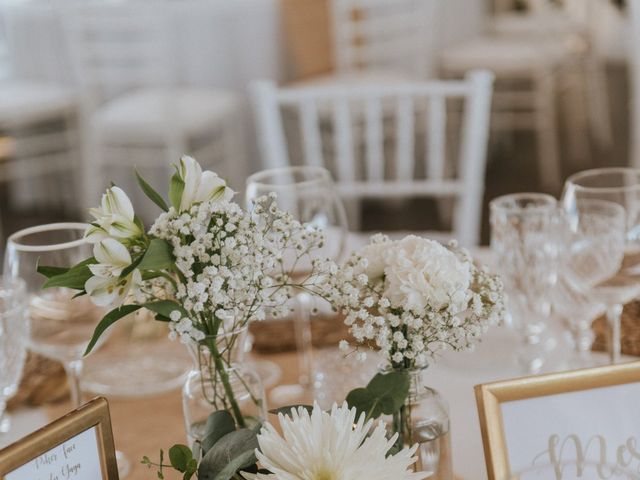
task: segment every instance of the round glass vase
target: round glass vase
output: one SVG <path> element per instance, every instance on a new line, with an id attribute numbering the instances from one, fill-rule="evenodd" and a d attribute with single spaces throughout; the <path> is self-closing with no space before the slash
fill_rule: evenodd
<path id="1" fill-rule="evenodd" d="M 399 441 L 405 446 L 419 445 L 416 455 L 418 459 L 415 465 L 415 471 L 431 472 L 430 480 L 453 480 L 453 471 L 451 450 L 449 410 L 447 401 L 443 398 L 439 392 L 425 385 L 424 378 L 427 367 L 406 370 L 410 380 L 409 394 L 403 407 L 391 418 L 391 430 L 399 434 Z"/>
<path id="2" fill-rule="evenodd" d="M 191 447 L 197 441 L 201 441 L 209 415 L 215 411 L 226 410 L 233 416 L 237 428 L 251 428 L 266 419 L 266 401 L 264 389 L 260 378 L 250 366 L 244 363 L 244 354 L 248 329 L 246 327 L 230 333 L 207 337 L 197 342 L 193 341 L 187 344 L 195 365 L 187 376 L 182 392 L 183 412 L 188 440 Z"/>

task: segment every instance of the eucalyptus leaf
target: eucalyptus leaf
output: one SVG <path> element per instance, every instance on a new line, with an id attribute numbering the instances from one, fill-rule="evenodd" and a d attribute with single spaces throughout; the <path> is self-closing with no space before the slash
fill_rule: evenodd
<path id="1" fill-rule="evenodd" d="M 409 394 L 410 381 L 407 372 L 393 371 L 386 373 L 380 373 L 376 374 L 366 387 L 353 390 L 347 395 L 346 400 L 350 408 L 356 407 L 358 415 L 364 413 L 367 419 L 373 418 L 377 418 L 382 415 L 390 415 L 396 412 L 401 408 Z"/>
<path id="2" fill-rule="evenodd" d="M 138 266 L 142 270 L 167 270 L 173 267 L 174 263 L 174 259 L 171 246 L 164 239 L 154 238 L 151 241 Z"/>
<path id="3" fill-rule="evenodd" d="M 159 193 L 150 185 L 143 178 L 135 168 L 135 173 L 137 181 L 142 190 L 149 199 L 153 201 L 156 205 L 164 211 L 168 211 L 169 209 L 165 201 Z"/>
<path id="4" fill-rule="evenodd" d="M 201 461 L 198 471 L 198 480 L 228 480 L 239 470 L 250 466 L 256 463 L 255 450 L 259 446 L 256 433 L 247 429 L 239 429 L 224 436 L 214 444 Z M 229 476 L 223 476 L 229 474 L 229 469 L 234 469 Z"/>
<path id="5" fill-rule="evenodd" d="M 219 410 L 221 411 L 216 411 L 209 415 L 208 419 L 207 419 L 201 444 L 202 451 L 205 454 L 211 449 L 216 442 L 226 435 L 236 430 L 235 422 L 231 414 L 225 410 Z"/>
<path id="6" fill-rule="evenodd" d="M 185 183 L 177 172 L 171 177 L 169 192 L 169 198 L 171 203 L 177 211 L 179 210 L 183 192 L 184 191 Z"/>
<path id="7" fill-rule="evenodd" d="M 214 478 L 214 480 L 231 480 L 238 471 L 249 467 L 256 464 L 257 460 L 254 449 L 250 451 L 247 451 L 236 457 L 227 464 Z"/>
<path id="8" fill-rule="evenodd" d="M 189 461 L 193 459 L 192 452 L 190 448 L 186 446 L 181 444 L 173 445 L 169 450 L 169 457 L 172 467 L 177 470 L 183 473 L 187 471 Z"/>

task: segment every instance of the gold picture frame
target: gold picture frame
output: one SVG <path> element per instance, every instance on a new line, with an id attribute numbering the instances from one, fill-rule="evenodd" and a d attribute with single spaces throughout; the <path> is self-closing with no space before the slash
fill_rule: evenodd
<path id="1" fill-rule="evenodd" d="M 534 376 L 483 384 L 475 386 L 475 392 L 487 470 L 489 480 L 503 480 L 511 478 L 511 473 L 505 436 L 501 404 L 513 401 L 620 385 L 640 382 L 640 362 L 633 362 L 624 364 Z"/>
<path id="2" fill-rule="evenodd" d="M 5 480 L 5 476 L 70 439 L 92 428 L 96 428 L 97 443 L 103 480 L 119 480 L 113 435 L 108 404 L 107 400 L 102 397 L 97 397 L 73 411 L 1 450 L 0 451 L 0 480 Z"/>

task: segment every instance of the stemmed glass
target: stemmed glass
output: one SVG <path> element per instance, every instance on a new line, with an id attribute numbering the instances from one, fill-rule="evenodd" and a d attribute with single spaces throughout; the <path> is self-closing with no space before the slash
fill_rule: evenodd
<path id="1" fill-rule="evenodd" d="M 547 336 L 545 332 L 550 314 L 550 294 L 557 281 L 559 259 L 563 241 L 556 199 L 550 195 L 535 193 L 519 193 L 495 198 L 490 204 L 491 238 L 491 247 L 496 259 L 498 270 L 503 280 L 508 297 L 508 306 L 513 328 L 522 334 L 525 345 L 519 349 L 520 359 L 529 373 L 538 373 L 546 360 L 546 351 L 554 346 L 553 339 Z"/>
<path id="2" fill-rule="evenodd" d="M 29 331 L 28 348 L 44 356 L 61 362 L 65 369 L 69 383 L 72 405 L 78 408 L 81 404 L 80 380 L 83 364 L 83 355 L 96 326 L 106 312 L 103 308 L 94 305 L 88 296 L 73 298 L 76 292 L 67 288 L 57 287 L 42 289 L 45 279 L 37 270 L 38 265 L 57 267 L 70 267 L 92 256 L 92 246 L 83 238 L 87 225 L 83 223 L 55 223 L 28 228 L 12 234 L 8 239 L 5 255 L 4 272 L 10 278 L 22 280 L 25 285 L 28 308 Z M 121 452 L 117 452 L 120 476 L 124 477 L 130 468 L 128 462 Z M 108 337 L 103 335 L 99 347 Z"/>
<path id="3" fill-rule="evenodd" d="M 276 201 L 279 208 L 290 213 L 297 221 L 310 224 L 321 229 L 325 236 L 324 245 L 313 254 L 319 258 L 340 259 L 345 252 L 347 233 L 347 222 L 344 207 L 336 191 L 329 171 L 321 167 L 307 166 L 295 166 L 261 171 L 250 176 L 247 180 L 246 201 L 249 208 L 257 198 L 272 193 L 277 194 Z M 311 297 L 302 291 L 296 294 L 297 312 L 294 320 L 296 344 L 298 353 L 299 373 L 298 383 L 293 385 L 282 385 L 272 390 L 271 396 L 276 403 L 289 403 L 302 400 L 310 392 L 312 373 L 312 348 L 310 318 L 312 303 Z M 311 264 L 297 264 L 294 270 L 293 275 L 305 278 Z"/>
<path id="4" fill-rule="evenodd" d="M 6 403 L 17 391 L 26 357 L 26 348 L 28 333 L 28 322 L 26 318 L 27 310 L 24 283 L 19 280 L 14 280 L 4 277 L 0 277 L 0 434 L 9 432 L 10 423 L 9 419 L 3 416 L 5 412 Z"/>
<path id="5" fill-rule="evenodd" d="M 620 321 L 622 306 L 640 295 L 640 170 L 629 168 L 616 167 L 589 170 L 577 173 L 568 178 L 565 184 L 561 202 L 574 236 L 576 236 L 571 257 L 578 274 L 573 276 L 575 284 L 584 289 L 594 298 L 606 305 L 606 312 L 610 330 L 610 355 L 612 363 L 617 363 L 621 357 Z M 623 252 L 609 250 L 619 245 L 619 235 L 618 228 L 623 228 Z M 582 255 L 587 259 L 584 265 L 579 265 L 577 255 Z M 612 232 L 598 231 L 598 229 L 606 229 L 607 223 Z M 599 212 L 606 212 L 611 216 L 608 220 Z M 605 268 L 612 269 L 614 264 L 618 267 L 614 272 Z M 617 204 L 622 208 L 616 208 L 610 204 Z M 581 236 L 586 236 L 586 241 L 581 240 Z"/>

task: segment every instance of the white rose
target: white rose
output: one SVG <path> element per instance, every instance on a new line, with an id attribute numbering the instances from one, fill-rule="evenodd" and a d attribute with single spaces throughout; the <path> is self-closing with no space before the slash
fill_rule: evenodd
<path id="1" fill-rule="evenodd" d="M 437 310 L 448 307 L 455 313 L 459 313 L 465 309 L 470 297 L 469 289 L 472 278 L 471 264 L 462 261 L 452 252 L 438 242 L 410 235 L 386 250 L 385 259 L 386 290 L 384 294 L 391 302 L 393 307 L 402 308 L 420 314 L 428 307 Z"/>
<path id="2" fill-rule="evenodd" d="M 226 182 L 215 173 L 211 171 L 203 171 L 200 165 L 194 158 L 187 156 L 183 156 L 180 160 L 180 164 L 178 168 L 178 174 L 184 183 L 184 187 L 180 202 L 179 210 L 184 211 L 189 210 L 192 205 L 211 200 L 229 201 L 233 196 L 235 192 L 226 186 Z"/>

